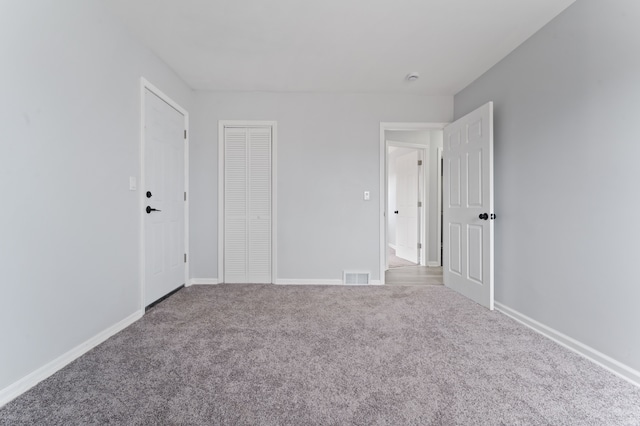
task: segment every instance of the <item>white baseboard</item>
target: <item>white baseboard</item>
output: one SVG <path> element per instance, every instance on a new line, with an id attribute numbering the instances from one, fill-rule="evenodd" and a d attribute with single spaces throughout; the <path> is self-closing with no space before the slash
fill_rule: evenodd
<path id="1" fill-rule="evenodd" d="M 435 261 L 431 261 L 427 263 L 427 266 L 430 267 L 437 267 L 441 266 L 439 262 Z"/>
<path id="2" fill-rule="evenodd" d="M 215 285 L 219 284 L 218 279 L 216 278 L 191 278 L 190 283 L 192 285 Z"/>
<path id="3" fill-rule="evenodd" d="M 576 340 L 525 315 L 500 303 L 496 302 L 495 308 L 508 316 L 572 351 L 578 354 L 636 386 L 640 387 L 640 372 L 598 351 Z"/>
<path id="4" fill-rule="evenodd" d="M 343 285 L 342 279 L 276 279 L 274 284 L 279 285 Z"/>
<path id="5" fill-rule="evenodd" d="M 396 248 L 398 247 L 394 244 L 389 244 L 388 246 L 394 250 L 398 249 Z"/>
<path id="6" fill-rule="evenodd" d="M 279 285 L 329 285 L 362 286 L 362 284 L 344 284 L 343 279 L 277 279 L 274 284 Z M 381 285 L 381 280 L 371 280 L 369 285 Z"/>
<path id="7" fill-rule="evenodd" d="M 39 368 L 16 382 L 1 390 L 0 391 L 0 407 L 6 404 L 31 388 L 43 380 L 49 377 L 70 363 L 109 338 L 127 327 L 139 319 L 143 316 L 143 311 L 139 310 L 131 315 L 103 331 L 50 362 Z"/>

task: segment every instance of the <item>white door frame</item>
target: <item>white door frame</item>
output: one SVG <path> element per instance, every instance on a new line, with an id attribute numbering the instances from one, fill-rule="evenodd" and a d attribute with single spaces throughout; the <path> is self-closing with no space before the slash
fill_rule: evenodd
<path id="1" fill-rule="evenodd" d="M 442 225 L 443 217 L 443 160 L 442 162 L 443 154 L 443 147 L 437 147 L 437 185 L 438 191 L 437 195 L 438 199 L 437 201 L 438 205 L 437 218 L 437 258 L 437 266 L 443 266 L 443 261 L 442 257 L 443 251 L 443 240 L 444 242 Z"/>
<path id="2" fill-rule="evenodd" d="M 421 189 L 419 192 L 419 201 L 422 201 L 422 207 L 419 211 L 418 220 L 418 242 L 422 244 L 419 254 L 418 261 L 419 265 L 427 265 L 428 253 L 428 246 L 426 243 L 429 239 L 428 229 L 429 215 L 428 210 L 429 202 L 429 185 L 428 166 L 427 162 L 429 145 L 425 145 L 387 140 L 386 143 L 387 148 L 386 152 L 388 157 L 388 147 L 409 148 L 418 151 L 418 155 L 423 165 L 418 173 Z M 387 186 L 385 194 L 386 200 L 385 199 L 387 208 L 389 204 L 388 194 L 389 192 L 388 184 L 389 178 L 389 158 L 385 162 L 386 168 L 385 173 Z M 385 255 L 386 263 L 384 268 L 388 269 L 388 260 Z M 388 220 L 386 220 L 386 232 L 388 237 Z"/>
<path id="3" fill-rule="evenodd" d="M 224 166 L 224 130 L 225 126 L 240 127 L 271 127 L 272 131 L 271 150 L 271 171 L 272 175 L 271 186 L 271 283 L 275 283 L 277 278 L 277 170 L 277 121 L 271 121 L 229 120 L 220 120 L 218 123 L 218 265 L 217 269 L 218 277 L 217 282 L 221 284 L 224 280 L 224 238 L 223 234 L 224 230 Z"/>
<path id="4" fill-rule="evenodd" d="M 379 237 L 380 245 L 379 249 L 380 283 L 385 285 L 385 272 L 387 268 L 387 257 L 386 253 L 387 249 L 387 196 L 388 192 L 387 183 L 388 163 L 387 152 L 387 144 L 385 136 L 385 131 L 442 130 L 449 123 L 425 122 L 380 122 L 380 149 L 379 154 L 380 162 L 380 222 Z M 428 195 L 428 188 L 425 188 L 426 192 Z M 428 200 L 424 200 L 426 205 Z"/>
<path id="5" fill-rule="evenodd" d="M 139 194 L 140 248 L 139 274 L 140 278 L 140 298 L 141 309 L 144 313 L 145 308 L 146 264 L 145 214 L 144 207 L 147 201 L 143 190 L 146 186 L 145 177 L 146 168 L 145 147 L 146 128 L 145 115 L 145 91 L 148 90 L 153 93 L 169 105 L 182 114 L 184 118 L 185 138 L 184 163 L 184 190 L 187 195 L 187 198 L 184 204 L 184 247 L 186 258 L 184 280 L 185 286 L 190 286 L 189 272 L 190 268 L 189 241 L 189 154 L 189 113 L 172 99 L 167 95 L 143 77 L 141 77 L 140 82 L 141 114 L 140 159 L 141 157 L 140 171 Z"/>

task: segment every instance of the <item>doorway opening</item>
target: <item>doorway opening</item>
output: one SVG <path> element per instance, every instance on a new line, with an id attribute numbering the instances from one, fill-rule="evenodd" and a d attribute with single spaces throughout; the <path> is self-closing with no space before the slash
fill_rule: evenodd
<path id="1" fill-rule="evenodd" d="M 419 285 L 430 284 L 434 285 L 443 284 L 442 275 L 442 148 L 444 123 L 381 123 L 380 132 L 381 163 L 380 250 L 381 280 L 383 284 Z"/>

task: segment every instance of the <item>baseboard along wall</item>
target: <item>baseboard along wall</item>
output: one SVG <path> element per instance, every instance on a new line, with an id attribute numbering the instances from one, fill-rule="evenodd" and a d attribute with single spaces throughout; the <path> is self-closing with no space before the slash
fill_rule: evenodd
<path id="1" fill-rule="evenodd" d="M 369 284 L 345 284 L 342 279 L 276 279 L 274 284 L 279 285 L 340 285 L 351 286 L 374 285 L 380 285 L 382 284 L 380 280 L 370 280 Z"/>
<path id="2" fill-rule="evenodd" d="M 598 351 L 566 335 L 498 302 L 495 302 L 495 308 L 506 315 L 572 351 L 576 353 L 634 385 L 640 388 L 640 372 Z"/>
<path id="3" fill-rule="evenodd" d="M 105 341 L 109 338 L 132 324 L 143 316 L 143 311 L 139 310 L 67 352 L 0 391 L 0 407 L 6 404 L 39 383 L 52 375 L 87 352 Z"/>
<path id="4" fill-rule="evenodd" d="M 279 285 L 345 285 L 342 279 L 276 279 L 274 284 Z M 190 281 L 190 285 L 215 285 L 223 283 L 216 278 L 192 278 Z M 382 285 L 381 280 L 371 280 L 369 285 Z"/>
<path id="5" fill-rule="evenodd" d="M 190 285 L 215 285 L 219 284 L 219 282 L 217 278 L 191 278 L 190 281 Z"/>

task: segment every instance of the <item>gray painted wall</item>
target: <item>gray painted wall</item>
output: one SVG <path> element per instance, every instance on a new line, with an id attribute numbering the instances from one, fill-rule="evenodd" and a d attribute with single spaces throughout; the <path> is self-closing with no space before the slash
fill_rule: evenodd
<path id="1" fill-rule="evenodd" d="M 496 300 L 605 354 L 640 371 L 640 289 L 636 267 L 640 258 L 638 243 L 640 233 L 638 185 L 640 181 L 638 122 L 640 105 L 640 2 L 629 0 L 582 0 L 577 2 L 475 82 L 455 96 L 455 114 L 457 118 L 488 101 L 495 101 L 495 159 L 496 257 L 495 264 Z"/>
<path id="2" fill-rule="evenodd" d="M 81 0 L 41 0 L 36 2 L 12 0 L 3 2 L 0 17 L 0 50 L 3 56 L 0 71 L 0 192 L 2 199 L 0 218 L 0 390 L 134 313 L 140 308 L 139 263 L 139 192 L 128 191 L 129 175 L 140 179 L 140 76 L 144 76 L 188 110 L 191 106 L 192 92 L 159 59 L 135 40 L 104 10 L 101 2 Z"/>
<path id="3" fill-rule="evenodd" d="M 435 97 L 379 94 L 247 93 L 198 93 L 192 118 L 193 136 L 191 151 L 191 226 L 191 275 L 195 278 L 217 278 L 217 208 L 218 120 L 274 120 L 278 122 L 278 279 L 341 279 L 343 271 L 353 269 L 371 271 L 373 279 L 379 279 L 379 160 L 379 122 L 445 122 L 451 120 L 453 112 L 452 97 Z M 363 201 L 364 190 L 371 190 L 371 201 Z"/>

